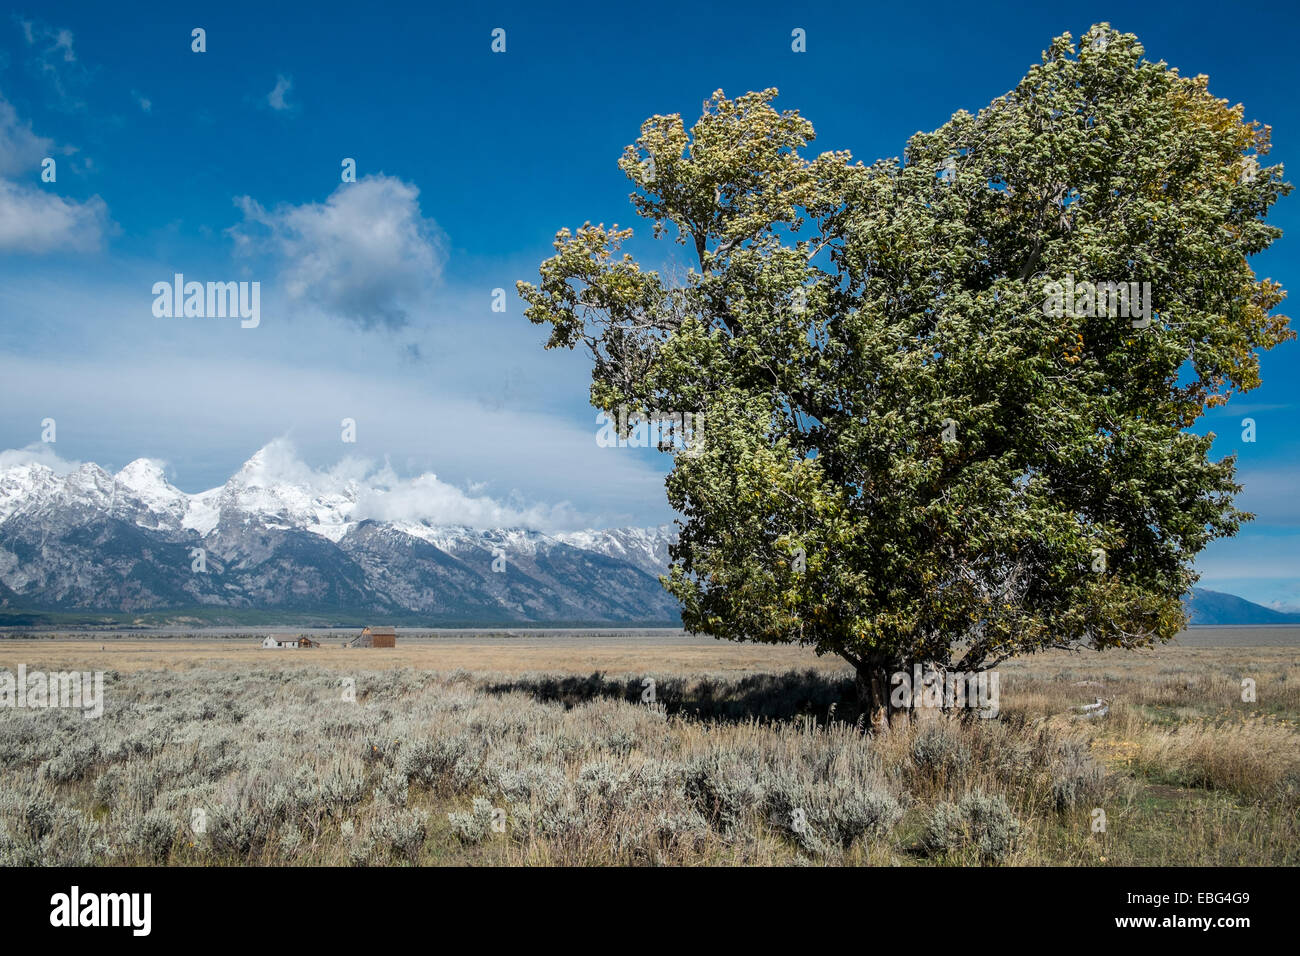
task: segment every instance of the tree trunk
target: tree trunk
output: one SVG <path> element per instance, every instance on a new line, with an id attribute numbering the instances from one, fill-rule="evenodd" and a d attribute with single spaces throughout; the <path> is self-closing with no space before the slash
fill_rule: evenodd
<path id="1" fill-rule="evenodd" d="M 878 734 L 888 733 L 893 718 L 897 714 L 906 712 L 891 706 L 890 681 L 891 669 L 883 664 L 866 664 L 857 668 L 855 681 L 859 705 L 862 713 L 867 716 L 873 733 Z"/>

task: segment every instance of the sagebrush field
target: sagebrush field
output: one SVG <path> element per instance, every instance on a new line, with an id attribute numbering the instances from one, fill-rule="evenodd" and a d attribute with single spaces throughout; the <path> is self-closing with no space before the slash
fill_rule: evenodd
<path id="1" fill-rule="evenodd" d="M 1300 669 L 1294 647 L 1167 647 L 1141 652 L 1042 656 L 1003 665 L 998 719 L 921 718 L 877 739 L 860 731 L 849 671 L 797 649 L 637 638 L 405 642 L 396 650 L 262 651 L 243 641 L 87 641 L 0 641 L 0 668 L 105 670 L 106 705 L 100 720 L 69 710 L 0 710 L 0 861 L 4 864 L 841 864 L 1294 865 L 1300 862 Z M 1099 696 L 1110 700 L 1110 713 L 1100 720 L 1075 720 L 1072 709 Z M 1242 702 L 1242 678 L 1256 681 L 1256 702 Z M 654 679 L 654 703 L 646 702 L 646 677 Z"/>

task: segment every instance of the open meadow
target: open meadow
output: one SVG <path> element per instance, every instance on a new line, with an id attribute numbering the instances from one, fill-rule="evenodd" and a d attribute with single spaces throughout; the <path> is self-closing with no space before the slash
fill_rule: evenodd
<path id="1" fill-rule="evenodd" d="M 344 648 L 327 635 L 318 649 L 262 650 L 255 635 L 150 637 L 88 634 L 0 639 L 0 672 L 104 671 L 103 717 L 93 720 L 74 709 L 0 708 L 0 864 L 839 864 L 1294 865 L 1300 862 L 1300 670 L 1295 629 L 1190 632 L 1173 645 L 1145 651 L 1041 655 L 1002 665 L 998 717 L 961 719 L 928 712 L 878 738 L 861 731 L 848 667 L 798 648 L 731 644 L 669 631 L 402 635 L 395 649 Z M 1110 704 L 1105 717 L 1080 720 L 1075 709 L 1100 697 Z M 1253 681 L 1254 700 L 1243 700 L 1243 681 Z"/>

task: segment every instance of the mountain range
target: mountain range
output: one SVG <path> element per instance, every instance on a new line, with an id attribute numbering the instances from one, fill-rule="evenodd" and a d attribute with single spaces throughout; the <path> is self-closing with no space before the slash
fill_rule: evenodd
<path id="1" fill-rule="evenodd" d="M 70 623 L 347 624 L 370 620 L 425 626 L 579 625 L 680 626 L 678 606 L 657 581 L 668 565 L 674 529 L 668 526 L 548 533 L 520 528 L 486 529 L 383 516 L 384 509 L 364 506 L 383 493 L 358 478 L 321 482 L 317 473 L 288 474 L 268 461 L 268 447 L 259 451 L 220 487 L 189 495 L 169 483 L 159 462 L 140 458 L 114 474 L 90 463 L 62 474 L 34 461 L 0 469 L 0 624 Z M 1300 615 L 1275 611 L 1232 595 L 1196 589 L 1189 603 L 1193 624 L 1242 625 L 1300 623 Z"/>
<path id="2" fill-rule="evenodd" d="M 139 458 L 114 475 L 89 462 L 63 475 L 38 462 L 0 469 L 0 613 L 11 623 L 33 623 L 68 615 L 89 621 L 104 613 L 118 620 L 242 623 L 266 617 L 304 623 L 349 623 L 371 619 L 434 626 L 574 624 L 680 625 L 677 605 L 657 581 L 668 562 L 669 526 L 551 534 L 517 528 L 487 529 L 360 517 L 359 502 L 377 491 L 356 480 L 323 483 L 284 477 L 262 448 L 221 487 L 190 495 L 169 484 L 159 463 Z"/>

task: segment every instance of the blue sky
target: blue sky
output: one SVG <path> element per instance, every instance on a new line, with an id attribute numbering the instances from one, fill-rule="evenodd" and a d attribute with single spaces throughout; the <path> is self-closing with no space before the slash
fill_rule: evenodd
<path id="1" fill-rule="evenodd" d="M 1183 3 L 923 4 L 472 4 L 18 4 L 0 22 L 0 449 L 22 449 L 39 440 L 41 419 L 56 419 L 59 458 L 118 467 L 139 456 L 166 460 L 172 481 L 189 492 L 218 484 L 267 441 L 287 437 L 304 463 L 322 469 L 349 455 L 387 463 L 401 475 L 435 472 L 440 480 L 561 525 L 655 523 L 669 519 L 660 480 L 666 464 L 650 452 L 597 448 L 583 355 L 541 352 L 545 333 L 524 321 L 512 284 L 535 276 L 557 228 L 592 222 L 636 224 L 616 160 L 647 115 L 678 111 L 693 119 L 710 93 L 775 87 L 816 125 L 819 149 L 848 149 L 864 161 L 898 155 L 911 132 L 938 127 L 959 107 L 974 111 L 1013 86 L 1053 36 L 1104 20 L 1143 39 L 1150 57 L 1211 78 L 1211 89 L 1274 128 L 1273 162 L 1288 163 L 1300 138 L 1295 59 L 1269 51 L 1267 38 L 1290 36 L 1300 15 L 1283 5 Z M 1236 451 L 1255 524 L 1202 556 L 1203 584 L 1278 606 L 1300 606 L 1300 508 L 1292 491 L 1300 447 L 1294 431 L 1300 347 L 1291 342 L 1264 357 L 1262 387 L 1208 418 L 1219 455 Z M 260 280 L 262 325 L 244 330 L 233 320 L 155 318 L 151 286 L 179 271 L 196 280 Z M 1258 273 L 1300 287 L 1299 197 L 1281 202 L 1272 220 L 1289 234 L 1255 262 Z M 639 233 L 631 251 L 655 264 L 677 251 Z M 340 161 L 355 157 L 360 182 L 340 192 Z M 340 444 L 341 418 L 357 420 L 357 443 Z M 505 314 L 490 311 L 493 288 L 510 290 Z M 1241 443 L 1241 417 L 1256 419 L 1257 442 Z M 807 53 L 790 52 L 792 28 L 807 30 Z M 57 182 L 41 183 L 41 158 L 56 159 Z M 491 53 L 491 30 L 506 29 L 506 53 Z M 191 52 L 192 28 L 206 30 L 207 52 Z"/>

